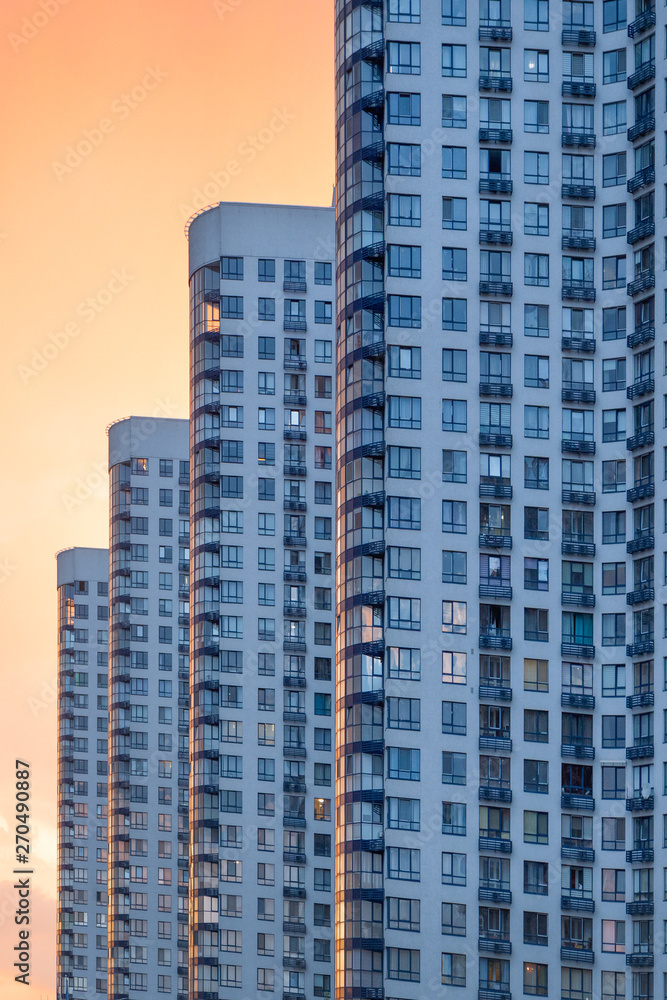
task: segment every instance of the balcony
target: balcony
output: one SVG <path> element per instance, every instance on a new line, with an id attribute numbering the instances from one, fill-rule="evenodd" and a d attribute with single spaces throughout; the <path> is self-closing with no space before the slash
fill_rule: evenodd
<path id="1" fill-rule="evenodd" d="M 384 356 L 386 352 L 386 343 L 384 339 L 380 338 L 375 338 L 367 343 L 363 344 L 362 349 L 362 357 L 367 358 L 379 358 Z"/>
<path id="2" fill-rule="evenodd" d="M 509 881 L 489 880 L 481 879 L 478 890 L 478 900 L 511 904 L 512 898 L 512 893 L 509 887 Z"/>
<path id="3" fill-rule="evenodd" d="M 286 356 L 283 361 L 283 367 L 285 371 L 306 371 L 307 367 L 307 362 L 305 357 L 297 356 Z"/>
<path id="4" fill-rule="evenodd" d="M 653 529 L 648 529 L 636 530 L 634 538 L 626 543 L 626 551 L 631 554 L 642 551 L 653 549 L 655 544 L 655 539 Z"/>
<path id="5" fill-rule="evenodd" d="M 562 961 L 571 961 L 592 964 L 594 963 L 594 953 L 592 948 L 583 947 L 577 942 L 566 942 L 561 945 L 560 956 Z"/>
<path id="6" fill-rule="evenodd" d="M 294 582 L 292 583 L 306 582 L 307 578 L 305 567 L 303 569 L 299 568 L 288 569 L 283 571 L 283 578 L 284 582 Z"/>
<path id="7" fill-rule="evenodd" d="M 283 894 L 284 898 L 293 898 L 302 899 L 306 898 L 306 892 L 305 888 L 285 885 L 283 888 Z M 296 822 L 300 826 L 299 819 L 305 827 L 305 820 L 300 817 L 292 817 L 284 816 L 284 821 L 289 821 L 290 826 L 291 825 Z"/>
<path id="8" fill-rule="evenodd" d="M 596 250 L 596 240 L 594 236 L 583 230 L 563 230 L 561 245 L 563 249 L 581 249 L 591 251 Z"/>
<path id="9" fill-rule="evenodd" d="M 511 954 L 512 948 L 509 938 L 504 936 L 491 936 L 491 932 L 486 936 L 478 937 L 478 947 L 479 951 L 506 954 Z"/>
<path id="10" fill-rule="evenodd" d="M 507 380 L 499 379 L 483 379 L 479 384 L 479 395 L 503 396 L 510 397 L 513 395 L 513 384 Z"/>
<path id="11" fill-rule="evenodd" d="M 596 443 L 592 440 L 584 440 L 570 437 L 561 439 L 561 449 L 562 453 L 587 454 L 595 454 L 596 450 Z"/>
<path id="12" fill-rule="evenodd" d="M 485 430 L 480 430 L 479 437 L 479 445 L 492 446 L 502 448 L 512 448 L 512 435 L 507 430 L 498 432 L 488 428 Z"/>
<path id="13" fill-rule="evenodd" d="M 648 737 L 642 737 L 637 739 L 634 744 L 626 749 L 626 758 L 630 760 L 654 758 L 654 740 L 652 735 Z"/>
<path id="14" fill-rule="evenodd" d="M 479 547 L 487 547 L 512 549 L 513 541 L 511 534 L 504 533 L 480 533 L 478 540 Z"/>
<path id="15" fill-rule="evenodd" d="M 655 484 L 652 477 L 645 477 L 647 481 L 640 480 L 636 486 L 626 491 L 626 497 L 629 502 L 633 502 L 653 497 L 655 494 Z"/>
<path id="16" fill-rule="evenodd" d="M 595 903 L 592 898 L 583 895 L 583 892 L 570 892 L 572 893 L 563 892 L 561 895 L 561 910 L 572 911 L 595 912 Z"/>
<path id="17" fill-rule="evenodd" d="M 480 295 L 496 295 L 511 296 L 513 293 L 513 284 L 511 281 L 491 280 L 485 278 L 479 281 L 478 291 Z"/>
<path id="18" fill-rule="evenodd" d="M 592 285 L 585 284 L 582 282 L 571 283 L 563 284 L 561 290 L 562 298 L 568 300 L 587 301 L 594 302 L 596 299 L 596 288 Z"/>
<path id="19" fill-rule="evenodd" d="M 479 336 L 479 345 L 508 346 L 512 346 L 513 342 L 513 336 L 511 331 L 495 330 L 481 330 Z"/>
<path id="20" fill-rule="evenodd" d="M 561 346 L 562 350 L 575 351 L 585 353 L 595 353 L 596 347 L 596 342 L 594 338 L 585 336 L 570 336 L 563 336 L 561 340 Z"/>
<path id="21" fill-rule="evenodd" d="M 305 639 L 283 639 L 283 651 L 287 652 L 306 653 L 306 644 Z"/>
<path id="22" fill-rule="evenodd" d="M 572 79 L 562 81 L 562 96 L 569 95 L 580 97 L 590 97 L 594 98 L 596 95 L 596 84 L 590 80 Z"/>
<path id="23" fill-rule="evenodd" d="M 595 708 L 595 697 L 593 694 L 574 692 L 561 692 L 561 707 L 591 708 Z"/>
<path id="24" fill-rule="evenodd" d="M 513 234 L 510 228 L 504 228 L 496 227 L 494 228 L 480 229 L 479 234 L 479 242 L 482 243 L 498 245 L 513 245 Z"/>
<path id="25" fill-rule="evenodd" d="M 503 853 L 512 853 L 512 841 L 508 838 L 492 835 L 480 835 L 478 841 L 478 850 Z"/>
<path id="26" fill-rule="evenodd" d="M 509 732 L 509 730 L 491 730 L 482 732 L 484 733 L 479 737 L 479 749 L 507 753 L 511 753 L 512 749 L 512 739 L 507 735 L 501 735 L 502 733 Z"/>
<path id="27" fill-rule="evenodd" d="M 561 194 L 562 198 L 585 199 L 595 199 L 596 195 L 596 189 L 595 185 L 591 184 L 571 183 L 562 183 Z"/>
<path id="28" fill-rule="evenodd" d="M 638 448 L 653 445 L 655 440 L 655 434 L 652 428 L 647 428 L 630 437 L 626 441 L 626 448 L 632 451 Z"/>
<path id="29" fill-rule="evenodd" d="M 492 193 L 500 193 L 511 194 L 513 191 L 513 181 L 509 178 L 505 178 L 498 176 L 487 175 L 480 178 L 479 185 L 479 193 L 489 192 Z"/>
<path id="30" fill-rule="evenodd" d="M 508 585 L 504 585 L 500 583 L 486 583 L 479 585 L 478 594 L 479 598 L 493 598 L 503 600 L 512 600 L 512 587 Z"/>
<path id="31" fill-rule="evenodd" d="M 566 606 L 587 607 L 594 607 L 596 602 L 595 594 L 591 593 L 586 593 L 573 590 L 563 590 L 561 593 L 561 604 Z"/>
<path id="32" fill-rule="evenodd" d="M 652 915 L 654 912 L 654 904 L 653 900 L 647 901 L 633 901 L 626 903 L 626 913 L 632 915 Z"/>
<path id="33" fill-rule="evenodd" d="M 592 540 L 592 536 L 572 534 L 564 534 L 561 545 L 561 554 L 572 554 L 594 556 L 596 551 L 596 545 Z"/>
<path id="34" fill-rule="evenodd" d="M 655 340 L 655 326 L 651 323 L 643 323 L 636 327 L 634 332 L 626 337 L 628 347 L 633 348 Z"/>
<path id="35" fill-rule="evenodd" d="M 591 403 L 595 403 L 596 399 L 596 393 L 592 382 L 570 381 L 565 380 L 562 384 L 562 388 L 561 397 L 562 401 L 570 401 Z"/>
<path id="36" fill-rule="evenodd" d="M 640 811 L 654 811 L 654 793 L 647 796 L 637 795 L 626 799 L 626 810 L 631 812 Z"/>
<path id="37" fill-rule="evenodd" d="M 384 506 L 386 499 L 386 492 L 383 490 L 380 491 L 370 492 L 362 494 L 362 506 L 379 508 Z"/>
<path id="38" fill-rule="evenodd" d="M 626 852 L 626 863 L 654 863 L 654 849 L 651 847 L 636 847 Z"/>
<path id="39" fill-rule="evenodd" d="M 486 677 L 480 677 L 480 682 L 478 691 L 479 698 L 503 701 L 507 702 L 512 700 L 512 689 L 509 685 L 509 680 L 505 681 L 498 678 Z"/>
<path id="40" fill-rule="evenodd" d="M 596 42 L 596 31 L 586 28 L 571 27 L 565 27 L 562 31 L 561 40 L 563 45 L 595 46 Z"/>
<path id="41" fill-rule="evenodd" d="M 652 372 L 638 379 L 626 388 L 626 394 L 628 399 L 634 399 L 648 394 L 654 392 L 655 388 L 655 382 Z"/>
<path id="42" fill-rule="evenodd" d="M 511 92 L 513 88 L 513 81 L 511 75 L 506 73 L 489 73 L 480 75 L 478 81 L 478 86 L 480 90 L 487 91 L 496 91 Z"/>
<path id="43" fill-rule="evenodd" d="M 595 859 L 595 849 L 586 842 L 569 838 L 564 838 L 561 842 L 561 859 L 566 860 L 576 860 L 593 863 Z"/>
<path id="44" fill-rule="evenodd" d="M 479 498 L 512 499 L 513 489 L 511 485 L 499 478 L 496 482 L 479 483 Z"/>
<path id="45" fill-rule="evenodd" d="M 301 675 L 290 674 L 283 676 L 283 686 L 289 688 L 306 688 L 306 679 L 305 675 L 301 676 Z"/>
<path id="46" fill-rule="evenodd" d="M 594 148 L 596 145 L 596 135 L 592 130 L 588 129 L 563 128 L 561 135 L 561 142 L 563 146 L 570 147 L 587 147 Z"/>
<path id="47" fill-rule="evenodd" d="M 655 599 L 655 591 L 653 586 L 646 585 L 630 592 L 626 596 L 626 603 L 631 606 L 637 604 L 652 601 Z"/>
<path id="48" fill-rule="evenodd" d="M 511 24 L 508 20 L 487 18 L 480 21 L 478 32 L 478 40 L 498 40 L 511 41 L 513 33 Z"/>
<path id="49" fill-rule="evenodd" d="M 306 535 L 289 534 L 283 536 L 283 544 L 287 547 L 306 547 L 307 543 Z"/>
<path id="50" fill-rule="evenodd" d="M 584 643 L 580 641 L 561 641 L 561 654 L 588 660 L 595 657 L 595 645 Z"/>
<path id="51" fill-rule="evenodd" d="M 566 757 L 572 757 L 582 759 L 595 759 L 595 747 L 588 741 L 582 738 L 574 738 L 566 742 L 561 744 L 561 756 Z"/>
<path id="52" fill-rule="evenodd" d="M 478 643 L 481 648 L 502 649 L 512 649 L 512 639 L 509 629 L 493 629 L 495 630 L 480 631 Z"/>
<path id="53" fill-rule="evenodd" d="M 626 965 L 634 967 L 653 967 L 654 963 L 654 957 L 653 952 L 634 952 L 626 955 Z"/>
<path id="54" fill-rule="evenodd" d="M 503 802 L 512 802 L 512 792 L 510 788 L 501 788 L 487 785 L 485 786 L 480 786 L 478 790 L 478 801 Z"/>
<path id="55" fill-rule="evenodd" d="M 283 292 L 298 292 L 305 293 L 307 289 L 305 279 L 285 279 L 283 283 Z"/>
<path id="56" fill-rule="evenodd" d="M 626 697 L 626 707 L 630 709 L 648 707 L 654 706 L 654 694 L 653 690 L 645 690 Z"/>
<path id="57" fill-rule="evenodd" d="M 498 982 L 494 980 L 485 980 L 479 979 L 478 1000 L 511 1000 L 512 996 L 510 991 L 508 982 Z"/>
<path id="58" fill-rule="evenodd" d="M 627 182 L 627 188 L 628 192 L 632 193 L 646 186 L 655 182 L 655 165 L 649 165 L 636 172 Z"/>
<path id="59" fill-rule="evenodd" d="M 649 237 L 654 236 L 655 232 L 655 218 L 647 218 L 627 233 L 627 243 L 633 245 L 642 239 Z"/>
<path id="60" fill-rule="evenodd" d="M 591 796 L 579 793 L 562 792 L 561 797 L 561 807 L 565 809 L 574 809 L 586 811 L 595 811 L 595 799 Z"/>
<path id="61" fill-rule="evenodd" d="M 561 497 L 563 503 L 570 503 L 590 505 L 595 505 L 596 501 L 596 495 L 595 491 L 576 490 L 567 488 L 562 490 Z"/>
<path id="62" fill-rule="evenodd" d="M 627 77 L 627 85 L 628 89 L 633 89 L 645 82 L 655 78 L 656 72 L 656 67 L 655 60 L 650 60 L 641 64 L 634 73 Z"/>
<path id="63" fill-rule="evenodd" d="M 634 125 L 627 130 L 627 135 L 628 141 L 633 141 L 655 130 L 655 116 L 652 114 L 645 115 L 638 119 Z"/>
<path id="64" fill-rule="evenodd" d="M 644 11 L 632 22 L 628 25 L 627 32 L 629 37 L 633 38 L 638 34 L 656 25 L 656 17 L 655 8 L 654 6 L 649 9 Z"/>
<path id="65" fill-rule="evenodd" d="M 626 645 L 626 655 L 633 658 L 641 655 L 654 653 L 654 639 L 651 637 Z"/>
<path id="66" fill-rule="evenodd" d="M 306 501 L 298 499 L 288 499 L 283 500 L 283 511 L 300 512 L 305 512 L 307 508 Z"/>
<path id="67" fill-rule="evenodd" d="M 513 132 L 512 128 L 494 127 L 486 126 L 478 128 L 478 141 L 486 143 L 511 143 L 513 139 Z"/>

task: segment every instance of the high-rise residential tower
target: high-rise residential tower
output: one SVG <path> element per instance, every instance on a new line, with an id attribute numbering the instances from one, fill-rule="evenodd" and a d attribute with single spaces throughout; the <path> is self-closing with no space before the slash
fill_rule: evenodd
<path id="1" fill-rule="evenodd" d="M 332 996 L 333 922 L 333 750 L 333 410 L 334 406 L 333 307 L 334 218 L 332 209 L 223 203 L 195 217 L 189 226 L 191 327 L 191 646 L 190 795 L 191 823 L 190 948 L 192 1000 L 280 993 L 290 1000 Z"/>
<path id="2" fill-rule="evenodd" d="M 656 529 L 665 519 L 664 344 L 654 345 L 665 315 L 664 293 L 655 284 L 665 258 L 664 184 L 656 185 L 656 160 L 664 162 L 664 129 L 656 126 L 656 100 L 664 102 L 666 7 L 638 1 L 484 0 L 337 0 L 336 10 L 337 90 L 337 571 L 336 998 L 420 998 L 443 987 L 488 1000 L 523 995 L 645 1000 L 662 992 L 666 801 L 663 764 L 654 760 L 654 730 L 667 706 L 663 680 L 664 593 L 656 588 Z"/>
<path id="3" fill-rule="evenodd" d="M 188 831 L 189 473 L 187 420 L 132 417 L 114 423 L 108 428 L 110 487 L 109 631 L 109 812 L 108 919 L 109 953 L 108 995 L 111 1000 L 133 1000 L 138 996 L 166 994 L 184 1000 L 187 995 Z"/>
<path id="4" fill-rule="evenodd" d="M 57 987 L 64 997 L 66 987 L 72 1000 L 89 1000 L 93 997 L 105 997 L 107 989 L 107 799 L 108 549 L 70 548 L 57 553 L 58 623 L 58 856 L 57 939 Z"/>

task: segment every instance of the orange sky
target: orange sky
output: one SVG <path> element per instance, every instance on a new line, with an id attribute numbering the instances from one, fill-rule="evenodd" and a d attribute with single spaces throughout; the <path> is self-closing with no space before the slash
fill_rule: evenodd
<path id="1" fill-rule="evenodd" d="M 3 640 L 2 687 L 0 701 L 0 995 L 6 1000 L 55 999 L 55 571 L 54 552 L 70 545 L 107 545 L 106 425 L 129 413 L 187 416 L 187 245 L 182 231 L 186 217 L 200 204 L 220 199 L 330 205 L 333 181 L 333 0 L 4 0 L 0 6 L 0 132 L 4 144 L 0 164 L 0 297 L 3 331 L 0 407 L 3 488 L 0 494 L 0 618 Z M 17 756 L 31 761 L 35 877 L 32 984 L 29 990 L 13 982 L 14 893 L 11 887 L 14 836 L 13 763 Z"/>

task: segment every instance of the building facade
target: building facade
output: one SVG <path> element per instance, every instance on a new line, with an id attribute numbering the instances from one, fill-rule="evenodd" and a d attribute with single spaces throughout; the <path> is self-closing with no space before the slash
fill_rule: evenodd
<path id="1" fill-rule="evenodd" d="M 222 203 L 196 217 L 189 226 L 191 321 L 191 716 L 190 720 L 191 784 L 190 983 L 192 1000 L 276 992 L 293 999 L 332 996 L 333 922 L 333 708 L 333 348 L 333 284 L 334 222 L 332 209 Z"/>
<path id="2" fill-rule="evenodd" d="M 63 996 L 66 982 L 72 1000 L 106 996 L 107 982 L 107 749 L 108 708 L 108 549 L 70 548 L 57 553 L 58 640 L 58 792 L 57 983 Z"/>
<path id="3" fill-rule="evenodd" d="M 456 987 L 483 1000 L 522 995 L 645 1000 L 663 991 L 665 832 L 665 775 L 653 747 L 664 708 L 664 591 L 655 578 L 655 538 L 665 514 L 665 457 L 654 427 L 663 424 L 664 345 L 654 343 L 666 302 L 655 280 L 665 258 L 664 184 L 656 191 L 656 90 L 664 100 L 666 8 L 643 2 L 532 0 L 338 0 L 336 5 L 337 135 L 337 571 L 336 998 L 418 998 L 427 990 Z"/>
<path id="4" fill-rule="evenodd" d="M 110 1000 L 126 1000 L 147 994 L 187 997 L 188 807 L 189 497 L 188 420 L 132 417 L 114 423 L 108 429 L 110 489 L 109 627 L 109 907 L 108 918 L 109 960 L 108 993 Z"/>

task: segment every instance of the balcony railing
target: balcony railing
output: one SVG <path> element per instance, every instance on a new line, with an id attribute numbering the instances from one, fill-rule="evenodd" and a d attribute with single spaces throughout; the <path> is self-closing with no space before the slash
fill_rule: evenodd
<path id="1" fill-rule="evenodd" d="M 561 347 L 563 350 L 576 351 L 586 353 L 595 353 L 596 347 L 596 343 L 595 338 L 568 333 L 570 334 L 564 334 L 561 340 Z"/>
<path id="2" fill-rule="evenodd" d="M 479 598 L 491 598 L 505 600 L 512 600 L 512 588 L 509 584 L 495 583 L 488 582 L 479 584 L 478 593 Z"/>
<path id="3" fill-rule="evenodd" d="M 585 440 L 569 437 L 564 437 L 561 441 L 561 449 L 562 453 L 591 454 L 595 454 L 596 450 L 596 443 L 592 440 Z"/>
<path id="4" fill-rule="evenodd" d="M 654 428 L 650 427 L 640 431 L 626 440 L 626 448 L 631 451 L 641 447 L 652 446 L 655 440 Z"/>
<path id="5" fill-rule="evenodd" d="M 651 637 L 636 641 L 631 644 L 626 645 L 626 655 L 630 657 L 635 657 L 647 654 L 654 654 L 654 640 L 652 636 Z"/>
<path id="6" fill-rule="evenodd" d="M 512 649 L 512 639 L 509 629 L 495 629 L 493 630 L 480 631 L 479 638 L 479 646 L 483 648 Z"/>
<path id="7" fill-rule="evenodd" d="M 561 706 L 565 707 L 568 706 L 579 708 L 589 708 L 591 709 L 595 707 L 595 696 L 591 693 L 587 693 L 567 691 L 561 692 Z"/>
<path id="8" fill-rule="evenodd" d="M 503 19 L 497 19 L 487 18 L 480 20 L 478 32 L 478 40 L 486 40 L 484 39 L 512 41 L 512 27 L 510 21 Z"/>
<path id="9" fill-rule="evenodd" d="M 626 799 L 626 811 L 653 811 L 654 807 L 654 794 L 647 795 L 649 796 L 635 795 Z"/>
<path id="10" fill-rule="evenodd" d="M 507 396 L 510 397 L 513 395 L 513 385 L 508 379 L 496 378 L 483 378 L 479 384 L 479 395 Z"/>
<path id="11" fill-rule="evenodd" d="M 489 833 L 485 834 L 482 832 L 478 840 L 478 849 L 481 851 L 486 851 L 504 853 L 512 853 L 512 841 L 507 837 L 502 836 Z"/>
<path id="12" fill-rule="evenodd" d="M 627 190 L 631 193 L 643 187 L 655 182 L 655 166 L 652 164 L 637 171 L 627 182 Z"/>
<path id="13" fill-rule="evenodd" d="M 590 505 L 595 505 L 596 501 L 596 493 L 592 491 L 578 489 L 564 488 L 561 493 L 561 498 L 563 503 L 572 503 Z"/>
<path id="14" fill-rule="evenodd" d="M 513 139 L 513 132 L 512 128 L 494 127 L 486 125 L 478 129 L 478 141 L 492 143 L 511 143 Z"/>
<path id="15" fill-rule="evenodd" d="M 595 851 L 590 842 L 567 838 L 563 838 L 561 842 L 561 859 L 568 860 L 578 860 L 592 863 L 595 859 Z"/>
<path id="16" fill-rule="evenodd" d="M 655 327 L 651 322 L 639 324 L 635 329 L 633 333 L 627 335 L 627 346 L 633 348 L 647 342 L 651 342 L 655 340 Z"/>
<path id="17" fill-rule="evenodd" d="M 628 35 L 631 38 L 640 33 L 656 25 L 656 19 L 655 6 L 642 12 L 634 21 L 629 24 L 627 29 Z"/>
<path id="18" fill-rule="evenodd" d="M 571 79 L 569 80 L 564 80 L 562 84 L 562 96 L 569 95 L 581 97 L 596 97 L 596 84 L 589 80 L 577 80 Z"/>
<path id="19" fill-rule="evenodd" d="M 562 198 L 596 199 L 596 187 L 592 184 L 588 184 L 568 182 L 563 182 L 561 190 Z"/>
<path id="20" fill-rule="evenodd" d="M 575 590 L 563 590 L 561 593 L 561 604 L 568 606 L 587 607 L 594 607 L 597 599 L 593 593 L 588 593 Z"/>
<path id="21" fill-rule="evenodd" d="M 479 336 L 479 345 L 512 346 L 513 342 L 513 334 L 509 331 L 499 330 L 481 329 Z"/>
<path id="22" fill-rule="evenodd" d="M 589 301 L 594 302 L 596 299 L 596 290 L 594 286 L 583 282 L 570 282 L 562 285 L 562 298 L 580 301 Z"/>
<path id="23" fill-rule="evenodd" d="M 635 537 L 626 543 L 626 549 L 629 554 L 654 548 L 655 540 L 653 529 L 643 529 L 635 532 Z"/>
<path id="24" fill-rule="evenodd" d="M 653 864 L 654 858 L 654 849 L 651 847 L 644 847 L 638 848 L 636 847 L 626 852 L 626 863 L 631 863 L 631 864 L 648 862 Z"/>
<path id="25" fill-rule="evenodd" d="M 626 913 L 632 915 L 652 915 L 654 912 L 654 902 L 646 900 L 644 901 L 631 901 L 626 904 Z"/>
<path id="26" fill-rule="evenodd" d="M 563 44 L 572 45 L 570 44 L 585 46 L 595 46 L 596 42 L 596 32 L 592 29 L 573 27 L 572 26 L 563 28 L 561 39 Z"/>
<path id="27" fill-rule="evenodd" d="M 492 446 L 502 448 L 511 448 L 513 442 L 512 435 L 507 428 L 499 430 L 492 429 L 488 427 L 480 430 L 479 437 L 479 444 L 485 446 Z"/>
<path id="28" fill-rule="evenodd" d="M 479 242 L 482 243 L 497 245 L 513 245 L 513 234 L 510 228 L 493 227 L 479 230 Z"/>
<path id="29" fill-rule="evenodd" d="M 631 606 L 636 604 L 655 601 L 655 591 L 653 586 L 646 585 L 629 592 L 626 596 L 626 603 Z"/>
<path id="30" fill-rule="evenodd" d="M 595 903 L 592 898 L 583 896 L 583 893 L 572 892 L 572 893 L 563 892 L 561 895 L 561 909 L 566 910 L 570 910 L 589 912 L 595 912 Z"/>
<path id="31" fill-rule="evenodd" d="M 595 807 L 595 799 L 590 795 L 584 794 L 580 792 L 570 792 L 563 790 L 561 796 L 561 807 L 567 809 L 575 809 L 587 811 L 594 811 Z"/>
<path id="32" fill-rule="evenodd" d="M 480 677 L 480 682 L 478 692 L 480 698 L 505 701 L 512 701 L 512 689 L 508 680 L 502 680 L 498 678 L 484 677 Z"/>
<path id="33" fill-rule="evenodd" d="M 582 230 L 571 230 L 564 230 L 562 234 L 562 248 L 581 249 L 592 251 L 596 250 L 596 239 L 592 234 Z"/>
<path id="34" fill-rule="evenodd" d="M 479 183 L 479 192 L 504 193 L 511 194 L 513 191 L 513 181 L 509 177 L 505 178 L 501 176 L 488 174 L 485 176 L 481 175 Z"/>
<path id="35" fill-rule="evenodd" d="M 479 951 L 506 954 L 511 954 L 512 946 L 508 936 L 501 935 L 496 933 L 489 932 L 484 936 L 478 937 L 478 947 Z"/>
<path id="36" fill-rule="evenodd" d="M 626 759 L 635 759 L 652 758 L 654 755 L 654 736 L 641 737 L 636 739 L 634 744 L 626 749 Z"/>
<path id="37" fill-rule="evenodd" d="M 496 295 L 511 296 L 513 293 L 513 282 L 504 280 L 493 280 L 488 277 L 483 276 L 479 283 L 478 290 L 480 295 Z"/>
<path id="38" fill-rule="evenodd" d="M 511 499 L 513 492 L 512 486 L 509 482 L 505 482 L 501 479 L 495 482 L 479 483 L 479 498 Z"/>
<path id="39" fill-rule="evenodd" d="M 654 705 L 654 694 L 653 690 L 648 690 L 644 691 L 640 691 L 626 697 L 626 707 L 630 709 L 645 707 L 650 707 Z"/>
<path id="40" fill-rule="evenodd" d="M 590 740 L 586 740 L 582 738 L 573 738 L 561 744 L 561 756 L 566 757 L 572 757 L 586 759 L 595 759 L 595 749 Z"/>
<path id="41" fill-rule="evenodd" d="M 644 220 L 627 233 L 627 243 L 633 245 L 640 240 L 655 235 L 655 219 L 652 217 Z"/>
<path id="42" fill-rule="evenodd" d="M 562 145 L 566 146 L 587 147 L 595 148 L 596 144 L 596 135 L 591 129 L 578 129 L 565 127 L 562 131 L 561 138 Z"/>
<path id="43" fill-rule="evenodd" d="M 478 797 L 480 801 L 505 802 L 512 802 L 512 791 L 508 788 L 500 788 L 493 786 L 485 785 L 487 786 L 480 786 L 478 790 Z"/>
<path id="44" fill-rule="evenodd" d="M 655 130 L 655 117 L 652 113 L 641 117 L 627 130 L 627 135 L 628 141 L 633 141 Z"/>
<path id="45" fill-rule="evenodd" d="M 478 543 L 480 547 L 485 547 L 504 548 L 511 549 L 513 542 L 511 534 L 504 532 L 483 532 L 479 534 Z"/>
<path id="46" fill-rule="evenodd" d="M 652 373 L 648 373 L 635 381 L 627 387 L 626 394 L 628 399 L 634 399 L 655 391 L 655 381 Z"/>
<path id="47" fill-rule="evenodd" d="M 634 73 L 627 77 L 627 85 L 628 89 L 633 89 L 643 83 L 654 78 L 656 74 L 656 67 L 655 60 L 650 60 L 641 64 Z"/>
<path id="48" fill-rule="evenodd" d="M 561 396 L 562 401 L 569 401 L 595 403 L 596 399 L 596 393 L 592 382 L 573 381 L 563 380 Z"/>
<path id="49" fill-rule="evenodd" d="M 591 536 L 572 534 L 564 534 L 562 539 L 561 548 L 562 554 L 574 554 L 595 556 L 596 548 Z"/>
<path id="50" fill-rule="evenodd" d="M 480 879 L 478 891 L 478 900 L 494 902 L 511 903 L 512 899 L 512 894 L 509 881 L 492 880 Z"/>
<path id="51" fill-rule="evenodd" d="M 480 90 L 497 91 L 511 92 L 513 88 L 513 81 L 511 75 L 507 73 L 501 73 L 497 74 L 491 73 L 484 73 L 479 75 L 478 85 Z"/>

